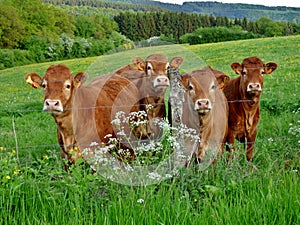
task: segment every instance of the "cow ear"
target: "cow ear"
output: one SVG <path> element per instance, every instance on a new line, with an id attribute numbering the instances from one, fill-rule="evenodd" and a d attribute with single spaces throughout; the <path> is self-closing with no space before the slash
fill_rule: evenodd
<path id="1" fill-rule="evenodd" d="M 79 72 L 74 78 L 74 84 L 75 88 L 77 88 L 81 86 L 87 79 L 88 78 L 88 74 L 83 72 Z"/>
<path id="2" fill-rule="evenodd" d="M 179 67 L 182 63 L 183 62 L 183 58 L 181 57 L 175 57 L 171 59 L 170 64 L 170 68 L 177 69 L 175 68 L 179 68 Z"/>
<path id="3" fill-rule="evenodd" d="M 242 66 L 238 63 L 236 62 L 231 64 L 231 68 L 235 71 L 236 74 L 241 75 L 242 73 Z"/>
<path id="4" fill-rule="evenodd" d="M 25 78 L 26 83 L 31 85 L 32 88 L 41 88 L 42 86 L 43 78 L 42 78 L 36 73 L 30 73 L 26 75 L 25 74 L 24 80 Z"/>
<path id="5" fill-rule="evenodd" d="M 137 70 L 144 71 L 145 69 L 145 63 L 143 59 L 141 58 L 133 58 L 132 61 L 136 67 L 139 69 Z"/>
<path id="6" fill-rule="evenodd" d="M 265 65 L 265 69 L 264 74 L 270 74 L 274 71 L 276 70 L 277 66 L 277 64 L 273 62 L 270 62 Z"/>
<path id="7" fill-rule="evenodd" d="M 217 77 L 216 77 L 218 84 L 219 88 L 222 90 L 224 89 L 225 83 L 229 81 L 230 79 L 231 78 L 227 75 L 223 74 L 221 75 Z"/>
<path id="8" fill-rule="evenodd" d="M 188 83 L 190 82 L 188 82 L 190 75 L 189 74 L 185 74 L 181 76 L 180 75 L 180 80 L 183 87 L 183 88 L 187 90 L 188 88 Z"/>

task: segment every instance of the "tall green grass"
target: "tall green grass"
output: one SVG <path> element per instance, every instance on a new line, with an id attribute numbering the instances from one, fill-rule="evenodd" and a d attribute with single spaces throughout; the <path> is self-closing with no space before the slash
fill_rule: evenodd
<path id="1" fill-rule="evenodd" d="M 254 162 L 249 164 L 245 161 L 245 153 L 240 144 L 234 160 L 227 164 L 225 158 L 219 160 L 214 168 L 209 168 L 203 172 L 199 171 L 197 166 L 180 170 L 177 176 L 154 185 L 134 187 L 118 184 L 104 178 L 100 174 L 92 173 L 87 165 L 76 165 L 71 168 L 71 173 L 67 173 L 63 170 L 56 139 L 56 126 L 51 116 L 42 112 L 43 96 L 42 90 L 34 90 L 24 83 L 23 76 L 31 71 L 43 74 L 51 63 L 46 63 L 13 68 L 0 71 L 0 106 L 0 224 L 300 224 L 300 181 L 299 177 L 300 153 L 300 98 L 300 66 L 300 35 L 291 37 L 258 39 L 254 40 L 191 46 L 183 45 L 173 45 L 138 49 L 100 57 L 63 61 L 75 74 L 81 71 L 87 71 L 91 77 L 108 73 L 126 64 L 130 64 L 132 58 L 138 56 L 143 58 L 152 53 L 161 53 L 171 57 L 181 55 L 185 61 L 181 68 L 181 73 L 200 68 L 207 63 L 216 69 L 221 70 L 234 77 L 234 73 L 230 68 L 230 64 L 236 61 L 241 62 L 243 58 L 255 55 L 259 57 L 265 62 L 273 61 L 278 63 L 278 69 L 272 74 L 265 77 L 265 85 L 261 103 L 262 111 L 255 151 Z"/>

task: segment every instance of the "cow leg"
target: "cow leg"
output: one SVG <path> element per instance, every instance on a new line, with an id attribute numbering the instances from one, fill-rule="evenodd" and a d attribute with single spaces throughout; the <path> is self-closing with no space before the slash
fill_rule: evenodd
<path id="1" fill-rule="evenodd" d="M 255 129 L 251 136 L 247 137 L 247 145 L 246 154 L 247 160 L 248 162 L 253 161 L 253 153 L 254 145 L 257 133 L 257 129 Z"/>
<path id="2" fill-rule="evenodd" d="M 67 159 L 68 161 L 68 156 L 65 151 L 65 148 L 63 139 L 62 135 L 59 130 L 58 128 L 57 131 L 57 138 L 60 148 L 60 153 L 61 157 L 64 161 L 63 160 L 63 165 L 65 170 L 68 171 L 70 165 L 68 165 L 70 164 L 65 162 Z"/>
<path id="3" fill-rule="evenodd" d="M 226 138 L 226 150 L 228 153 L 228 155 L 229 159 L 233 159 L 233 155 L 232 154 L 235 150 L 234 144 L 235 138 L 235 136 L 229 131 Z"/>
<path id="4" fill-rule="evenodd" d="M 60 145 L 61 151 L 60 150 L 61 157 L 64 161 L 64 167 L 67 172 L 69 168 L 72 164 L 75 164 L 76 160 L 81 157 L 81 153 L 79 151 L 78 147 L 76 147 L 74 138 L 72 136 L 70 137 L 64 138 L 64 136 L 62 132 L 61 133 L 59 129 L 57 129 L 57 137 L 59 145 Z"/>

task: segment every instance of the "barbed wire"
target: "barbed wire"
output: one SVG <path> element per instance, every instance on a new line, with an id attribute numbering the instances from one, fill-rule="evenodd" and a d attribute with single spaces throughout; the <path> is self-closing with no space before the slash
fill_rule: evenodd
<path id="1" fill-rule="evenodd" d="M 96 109 L 100 109 L 115 108 L 113 109 L 121 108 L 141 106 L 147 106 L 147 104 L 140 104 L 136 103 L 138 104 L 120 105 L 114 105 L 110 106 L 102 105 L 86 107 L 79 107 L 64 108 L 64 111 L 72 110 L 76 111 L 77 110 L 83 110 Z M 276 101 L 277 102 L 291 100 L 295 103 L 299 102 L 299 109 L 300 107 L 300 97 L 298 98 L 280 98 L 264 99 L 256 100 L 254 101 L 259 103 L 264 102 L 272 102 Z M 0 111 L 0 112 L 9 113 L 14 114 L 12 113 L 39 112 L 43 112 L 43 110 L 41 109 L 17 109 L 13 110 L 1 108 Z M 249 102 L 253 102 L 254 100 L 229 100 L 228 103 L 236 103 Z M 165 105 L 165 103 L 156 103 L 155 105 L 159 106 L 160 105 Z M 22 104 L 30 103 L 34 103 L 31 101 L 27 101 L 29 102 L 22 102 Z M 44 102 L 41 102 L 41 106 L 43 103 Z"/>
<path id="2" fill-rule="evenodd" d="M 284 141 L 287 142 L 293 142 L 298 143 L 299 147 L 299 151 L 300 149 L 300 138 L 294 137 L 295 138 L 287 137 L 277 137 L 275 138 L 271 137 L 267 137 L 269 138 L 262 139 L 258 139 L 254 142 L 246 142 L 250 144 L 253 143 L 253 144 L 262 143 L 275 143 Z M 47 148 L 60 148 L 60 146 L 58 143 L 54 144 L 50 143 L 48 144 L 34 145 L 22 146 L 18 146 L 18 149 L 28 149 Z M 133 140 L 129 142 L 122 141 L 121 144 L 127 144 L 138 143 L 142 143 L 143 140 Z M 14 149 L 17 147 L 14 145 L 10 145 L 12 146 L 2 146 L 0 147 L 4 147 L 7 149 Z M 75 144 L 79 147 L 82 147 L 87 148 L 91 146 L 89 145 L 85 145 L 79 144 L 81 145 Z M 221 145 L 222 144 L 226 145 L 226 143 L 220 142 L 222 143 L 217 143 Z M 99 145 L 102 143 L 98 143 Z"/>

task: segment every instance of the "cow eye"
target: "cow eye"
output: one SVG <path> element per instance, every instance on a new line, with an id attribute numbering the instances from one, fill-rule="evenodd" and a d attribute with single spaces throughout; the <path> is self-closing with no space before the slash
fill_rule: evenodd
<path id="1" fill-rule="evenodd" d="M 241 73 L 242 75 L 246 75 L 247 74 L 247 70 L 245 69 L 243 69 Z"/>
<path id="2" fill-rule="evenodd" d="M 70 89 L 71 87 L 70 83 L 69 85 L 68 83 L 66 86 L 67 89 Z"/>
<path id="3" fill-rule="evenodd" d="M 189 91 L 192 91 L 194 89 L 193 85 L 189 84 L 188 89 L 189 87 Z"/>
<path id="4" fill-rule="evenodd" d="M 44 88 L 46 88 L 46 84 L 43 83 L 42 86 L 42 88 L 46 89 Z"/>
<path id="5" fill-rule="evenodd" d="M 214 83 L 211 87 L 212 90 L 216 89 L 216 85 Z"/>

